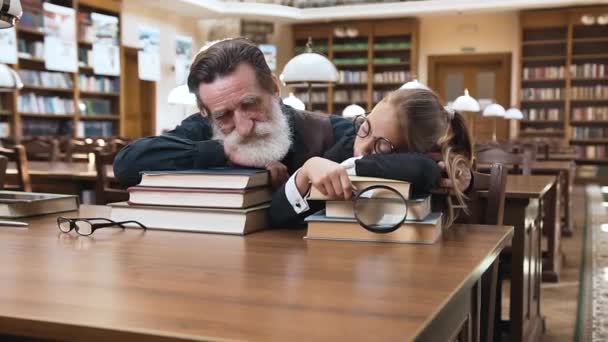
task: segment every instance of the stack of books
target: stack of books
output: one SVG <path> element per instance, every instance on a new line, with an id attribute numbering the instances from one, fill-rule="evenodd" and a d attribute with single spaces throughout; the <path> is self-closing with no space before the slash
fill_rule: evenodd
<path id="1" fill-rule="evenodd" d="M 272 195 L 269 185 L 269 177 L 267 171 L 254 169 L 237 169 L 219 168 L 203 170 L 143 172 L 140 185 L 129 188 L 129 201 L 110 204 L 112 211 L 111 218 L 116 221 L 124 221 L 135 220 L 153 229 L 230 234 L 244 235 L 268 227 L 268 210 Z"/>
<path id="2" fill-rule="evenodd" d="M 350 178 L 353 185 L 360 191 L 368 187 L 376 185 L 382 185 L 390 187 L 396 190 L 407 200 L 407 215 L 405 220 L 398 229 L 392 232 L 383 234 L 375 233 L 367 230 L 359 224 L 355 217 L 353 201 L 334 200 L 325 196 L 313 187 L 309 199 L 326 201 L 326 209 L 309 216 L 306 220 L 308 224 L 307 239 L 315 239 L 407 243 L 419 243 L 430 244 L 436 242 L 442 234 L 442 214 L 438 212 L 431 212 L 430 196 L 420 199 L 410 199 L 410 184 L 401 181 L 379 178 L 352 176 Z M 384 214 L 400 215 L 396 210 L 403 210 L 403 206 L 396 206 L 392 203 L 383 203 L 377 207 Z"/>

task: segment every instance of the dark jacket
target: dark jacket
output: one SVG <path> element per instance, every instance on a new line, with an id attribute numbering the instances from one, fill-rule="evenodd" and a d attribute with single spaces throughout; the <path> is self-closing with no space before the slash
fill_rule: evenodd
<path id="1" fill-rule="evenodd" d="M 198 113 L 192 115 L 185 119 L 173 130 L 163 135 L 143 138 L 131 143 L 120 151 L 116 157 L 114 164 L 114 174 L 123 186 L 132 186 L 138 184 L 141 179 L 140 172 L 145 171 L 163 171 L 197 169 L 202 169 L 229 165 L 225 157 L 222 141 L 212 140 L 212 126 L 208 119 Z M 289 124 L 292 131 L 293 141 L 288 153 L 281 162 L 287 167 L 290 174 L 299 168 L 309 158 L 321 155 L 344 137 L 353 135 L 353 126 L 350 121 L 338 116 L 332 116 L 295 110 L 291 107 L 282 104 L 281 109 L 288 119 Z"/>

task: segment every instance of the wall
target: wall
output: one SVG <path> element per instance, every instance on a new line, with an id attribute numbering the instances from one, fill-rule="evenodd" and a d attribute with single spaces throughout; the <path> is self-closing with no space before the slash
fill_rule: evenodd
<path id="1" fill-rule="evenodd" d="M 517 12 L 512 12 L 439 15 L 420 17 L 420 34 L 418 76 L 421 82 L 426 83 L 428 79 L 428 55 L 437 55 L 462 54 L 462 47 L 475 48 L 475 53 L 512 52 L 511 101 L 511 105 L 516 102 L 518 89 L 519 57 L 519 21 Z"/>
<path id="2" fill-rule="evenodd" d="M 122 44 L 129 47 L 138 47 L 138 28 L 143 25 L 158 28 L 160 32 L 160 40 L 161 80 L 156 83 L 156 131 L 158 135 L 163 129 L 172 129 L 186 116 L 197 111 L 195 107 L 189 108 L 179 105 L 168 105 L 167 100 L 169 92 L 176 86 L 175 75 L 173 69 L 173 64 L 175 60 L 175 38 L 176 34 L 191 36 L 194 40 L 194 54 L 198 49 L 201 43 L 196 21 L 150 8 L 141 3 L 128 1 L 124 1 L 122 16 Z"/>

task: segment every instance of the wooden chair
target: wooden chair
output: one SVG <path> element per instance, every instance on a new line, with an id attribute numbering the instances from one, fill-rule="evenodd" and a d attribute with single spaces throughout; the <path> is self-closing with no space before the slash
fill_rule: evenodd
<path id="1" fill-rule="evenodd" d="M 503 149 L 495 147 L 487 147 L 489 148 L 478 149 L 475 154 L 475 164 L 488 164 L 499 163 L 508 166 L 512 166 L 513 170 L 513 173 L 520 173 L 524 175 L 531 175 L 532 154 L 527 150 L 520 154 L 516 154 L 505 151 Z"/>
<path id="2" fill-rule="evenodd" d="M 125 189 L 121 189 L 112 187 L 112 183 L 109 178 L 107 172 L 107 165 L 113 165 L 117 152 L 107 152 L 100 148 L 94 151 L 95 159 L 95 164 L 97 175 L 97 179 L 95 192 L 96 200 L 96 204 L 100 205 L 104 205 L 108 203 L 127 201 L 129 197 L 128 193 Z"/>
<path id="3" fill-rule="evenodd" d="M 35 138 L 31 139 L 25 140 L 21 143 L 26 149 L 27 156 L 28 160 L 36 160 L 49 161 L 54 162 L 58 160 L 59 156 L 59 143 L 56 139 L 50 138 Z"/>
<path id="4" fill-rule="evenodd" d="M 3 189 L 4 189 L 4 185 L 6 180 L 6 173 L 8 165 L 8 158 L 4 157 L 5 156 L 0 156 L 0 190 Z"/>
<path id="5" fill-rule="evenodd" d="M 17 183 L 19 184 L 13 185 L 5 186 L 5 189 L 10 190 L 22 191 L 31 192 L 32 188 L 29 172 L 28 162 L 25 147 L 21 145 L 17 145 L 10 149 L 0 147 L 0 156 L 3 156 L 7 158 L 9 162 L 14 162 L 17 168 L 17 176 L 18 178 Z"/>
<path id="6" fill-rule="evenodd" d="M 66 142 L 64 142 L 64 150 L 65 156 L 64 158 L 66 162 L 80 161 L 89 162 L 90 160 L 90 156 L 93 155 L 96 149 L 101 147 L 97 144 L 91 138 L 90 141 L 85 139 L 70 139 Z"/>
<path id="7" fill-rule="evenodd" d="M 122 138 L 113 138 L 109 140 L 108 139 L 107 143 L 109 147 L 109 150 L 113 152 L 118 152 L 129 144 L 129 140 Z"/>

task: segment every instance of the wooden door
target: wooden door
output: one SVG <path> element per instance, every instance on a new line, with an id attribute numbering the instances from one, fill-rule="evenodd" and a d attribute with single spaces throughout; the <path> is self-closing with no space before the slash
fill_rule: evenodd
<path id="1" fill-rule="evenodd" d="M 137 49 L 125 47 L 123 50 L 123 58 L 124 64 L 123 68 L 124 88 L 124 101 L 125 115 L 123 121 L 123 135 L 129 138 L 137 138 L 155 134 L 156 116 L 156 84 L 152 82 L 140 80 L 138 74 L 138 62 Z"/>
<path id="2" fill-rule="evenodd" d="M 508 109 L 511 103 L 510 95 L 511 73 L 511 53 L 503 54 L 475 54 L 444 56 L 429 56 L 429 86 L 437 91 L 443 100 L 450 104 L 468 88 L 470 95 L 479 100 L 482 110 L 491 103 L 498 103 Z M 498 140 L 508 140 L 508 122 L 503 119 L 484 118 L 481 113 L 464 113 L 467 120 L 467 124 L 475 142 L 486 142 L 492 140 L 494 120 L 496 124 L 496 132 Z"/>

